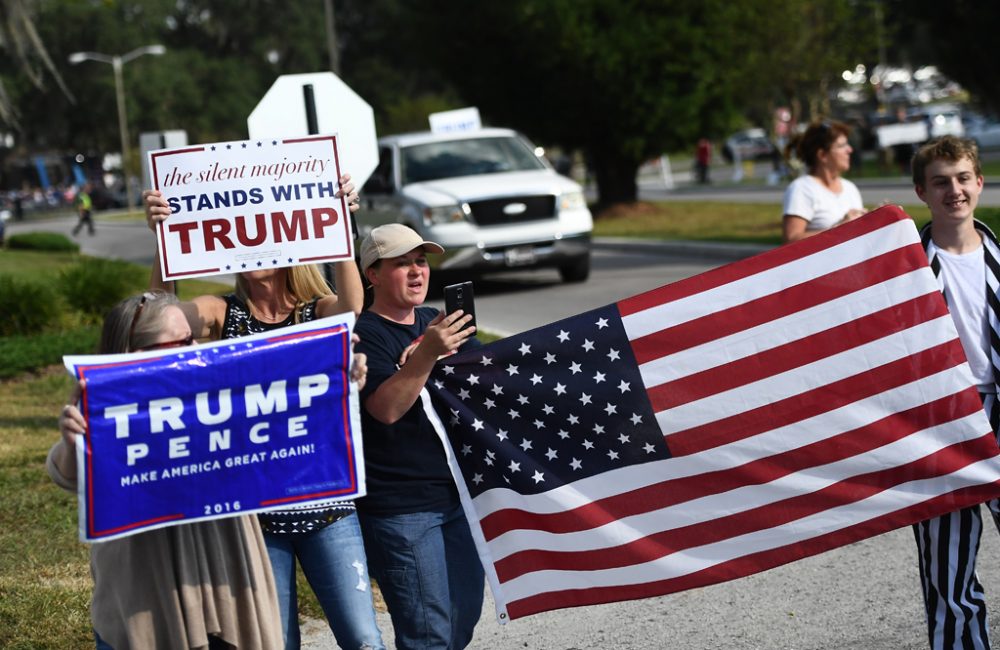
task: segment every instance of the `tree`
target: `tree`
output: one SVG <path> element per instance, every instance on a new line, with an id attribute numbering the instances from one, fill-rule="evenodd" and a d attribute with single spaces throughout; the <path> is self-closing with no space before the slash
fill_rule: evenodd
<path id="1" fill-rule="evenodd" d="M 141 57 L 123 68 L 128 128 L 134 148 L 139 132 L 184 128 L 195 143 L 246 138 L 246 117 L 277 76 L 290 72 L 311 72 L 326 69 L 325 40 L 321 0 L 289 3 L 278 0 L 206 0 L 82 1 L 38 0 L 38 31 L 50 46 L 53 60 L 80 101 L 76 107 L 43 90 L 24 87 L 17 100 L 20 105 L 31 105 L 34 110 L 24 116 L 25 133 L 31 133 L 31 148 L 71 148 L 81 152 L 100 153 L 119 150 L 113 75 L 109 65 L 86 62 L 71 67 L 66 58 L 74 51 L 96 51 L 112 56 L 152 43 L 164 44 L 168 52 L 162 57 Z"/>
<path id="2" fill-rule="evenodd" d="M 452 0 L 335 0 L 340 61 L 344 80 L 373 106 L 380 133 L 427 128 L 427 112 L 475 104 L 487 123 L 516 127 L 541 143 L 584 152 L 595 173 L 602 202 L 632 201 L 636 196 L 635 173 L 640 164 L 665 152 L 688 148 L 700 137 L 719 138 L 747 119 L 765 126 L 776 103 L 801 98 L 805 104 L 820 107 L 825 93 L 868 40 L 871 0 L 776 0 L 766 3 L 726 0 L 514 0 L 474 3 Z M 0 19 L 9 21 L 10 8 L 36 7 L 37 37 L 49 45 L 48 67 L 63 75 L 78 103 L 31 82 L 28 74 L 0 58 L 0 79 L 10 80 L 10 106 L 31 106 L 22 112 L 21 126 L 31 148 L 56 148 L 98 153 L 118 150 L 114 84 L 109 66 L 90 63 L 69 66 L 67 56 L 81 49 L 117 55 L 154 42 L 167 46 L 166 56 L 142 58 L 124 68 L 128 132 L 184 128 L 193 142 L 245 138 L 245 117 L 278 75 L 328 69 L 323 0 L 74 0 L 0 0 Z M 40 58 L 31 71 L 45 68 Z"/>
<path id="3" fill-rule="evenodd" d="M 337 4 L 338 41 L 341 45 L 341 76 L 348 85 L 373 106 L 378 132 L 387 134 L 428 129 L 428 114 L 461 106 L 463 101 L 454 88 L 435 66 L 425 64 L 416 53 L 426 48 L 425 35 L 415 33 L 418 27 L 412 23 L 402 0 L 339 0 Z"/>
<path id="4" fill-rule="evenodd" d="M 773 99 L 779 79 L 787 70 L 775 68 L 774 52 L 792 38 L 804 38 L 784 26 L 801 24 L 801 0 L 782 0 L 775 5 L 717 0 L 512 0 L 502 3 L 469 3 L 458 0 L 428 0 L 411 4 L 409 20 L 416 25 L 421 47 L 411 51 L 426 51 L 428 63 L 440 68 L 468 101 L 477 105 L 487 119 L 515 127 L 544 142 L 584 151 L 594 170 L 602 204 L 636 199 L 635 173 L 642 161 L 690 144 L 703 135 L 717 135 L 747 109 Z M 830 47 L 829 38 L 820 47 Z"/>
<path id="5" fill-rule="evenodd" d="M 841 82 L 841 73 L 861 63 L 872 61 L 877 51 L 878 31 L 875 6 L 880 0 L 859 0 L 816 2 L 812 0 L 771 0 L 767 11 L 760 15 L 762 32 L 769 47 L 761 48 L 754 66 L 759 73 L 763 71 L 766 76 L 765 86 L 770 94 L 770 100 L 792 108 L 793 121 L 812 120 L 832 115 L 830 96 Z"/>
<path id="6" fill-rule="evenodd" d="M 8 61 L 15 61 L 17 65 L 16 69 L 35 87 L 40 89 L 45 87 L 46 75 L 52 78 L 68 100 L 72 101 L 73 97 L 52 61 L 35 26 L 32 9 L 27 0 L 0 0 L 0 51 L 5 52 Z M 20 112 L 0 77 L 0 123 L 15 128 L 19 127 Z"/>
<path id="7" fill-rule="evenodd" d="M 936 65 L 942 73 L 968 90 L 975 100 L 985 108 L 994 112 L 1000 112 L 1000 87 L 997 78 L 992 41 L 1000 31 L 1000 3 L 971 0 L 954 0 L 944 3 L 927 0 L 887 0 L 887 22 L 896 25 L 894 45 L 890 50 L 895 62 L 916 65 Z"/>

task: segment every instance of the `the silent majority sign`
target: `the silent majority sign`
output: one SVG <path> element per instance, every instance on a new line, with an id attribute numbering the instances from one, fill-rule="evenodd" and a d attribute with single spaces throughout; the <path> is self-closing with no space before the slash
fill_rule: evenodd
<path id="1" fill-rule="evenodd" d="M 88 429 L 77 449 L 81 541 L 101 541 L 166 526 L 364 495 L 364 469 L 356 386 L 349 382 L 350 330 L 355 317 L 350 313 L 266 333 L 187 348 L 125 354 L 64 357 L 68 371 L 84 383 L 80 405 Z"/>
<path id="2" fill-rule="evenodd" d="M 164 281 L 218 274 L 225 274 L 353 258 L 353 241 L 345 198 L 336 198 L 341 172 L 336 134 L 287 139 L 267 139 L 207 144 L 149 152 L 149 166 L 153 187 L 163 192 L 172 214 L 157 226 L 158 252 Z"/>

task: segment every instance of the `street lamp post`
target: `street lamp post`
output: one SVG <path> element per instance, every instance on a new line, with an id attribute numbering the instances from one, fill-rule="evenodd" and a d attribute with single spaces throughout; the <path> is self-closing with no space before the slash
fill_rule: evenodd
<path id="1" fill-rule="evenodd" d="M 128 168 L 128 139 L 122 69 L 125 64 L 145 54 L 160 56 L 165 53 L 166 49 L 163 45 L 156 44 L 141 47 L 131 51 L 124 55 L 115 55 L 111 56 L 93 52 L 74 52 L 69 57 L 69 62 L 74 65 L 87 60 L 91 60 L 111 64 L 114 72 L 121 152 L 121 160 L 123 177 L 125 185 L 125 193 L 128 210 L 134 205 L 132 199 L 132 190 Z"/>

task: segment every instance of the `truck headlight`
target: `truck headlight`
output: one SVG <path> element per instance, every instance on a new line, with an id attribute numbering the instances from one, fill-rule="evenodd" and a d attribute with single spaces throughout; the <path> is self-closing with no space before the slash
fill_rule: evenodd
<path id="1" fill-rule="evenodd" d="M 434 224 L 457 222 L 465 220 L 467 215 L 471 213 L 471 208 L 465 203 L 460 205 L 454 205 L 425 208 L 423 212 L 424 220 L 427 225 Z"/>
<path id="2" fill-rule="evenodd" d="M 572 191 L 563 194 L 560 199 L 560 211 L 575 210 L 586 208 L 586 200 L 582 191 Z"/>

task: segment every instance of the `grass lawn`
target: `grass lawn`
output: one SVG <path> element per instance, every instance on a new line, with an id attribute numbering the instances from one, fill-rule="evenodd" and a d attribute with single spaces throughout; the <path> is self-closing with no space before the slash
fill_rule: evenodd
<path id="1" fill-rule="evenodd" d="M 72 383 L 68 375 L 57 368 L 41 375 L 16 381 L 0 382 L 0 486 L 3 496 L 0 505 L 0 647 L 12 649 L 54 649 L 94 647 L 89 622 L 90 579 L 87 547 L 77 542 L 75 497 L 57 488 L 49 479 L 44 469 L 44 462 L 48 449 L 57 438 L 56 418 L 61 405 L 65 402 Z"/>
<path id="2" fill-rule="evenodd" d="M 61 269 L 76 262 L 80 258 L 79 253 L 7 249 L 0 251 L 0 273 L 4 274 L 37 276 L 38 274 L 49 275 L 54 275 Z"/>
<path id="3" fill-rule="evenodd" d="M 665 202 L 644 202 L 614 206 L 595 217 L 594 236 L 627 237 L 650 239 L 661 239 L 779 244 L 781 240 L 781 204 L 734 203 L 689 201 Z M 923 204 L 903 206 L 904 210 L 920 225 L 931 217 Z M 980 209 L 985 214 L 992 214 L 994 210 Z"/>
<path id="4" fill-rule="evenodd" d="M 40 279 L 47 277 L 54 277 L 63 269 L 77 262 L 82 256 L 78 253 L 24 250 L 2 249 L 0 253 L 0 274 L 30 277 Z M 232 289 L 227 285 L 205 280 L 192 279 L 179 282 L 179 294 L 182 299 L 188 299 L 200 295 L 223 293 Z M 148 276 L 149 268 L 136 265 Z"/>
<path id="5" fill-rule="evenodd" d="M 902 178 L 905 175 L 901 171 L 897 169 L 894 163 L 887 169 L 875 159 L 865 159 L 859 168 L 853 165 L 849 173 L 851 178 L 883 178 L 895 176 Z M 981 157 L 980 164 L 983 175 L 988 178 L 995 178 L 1000 176 L 1000 160 L 996 159 L 988 153 L 986 159 Z M 908 172 L 904 177 L 911 178 Z"/>

